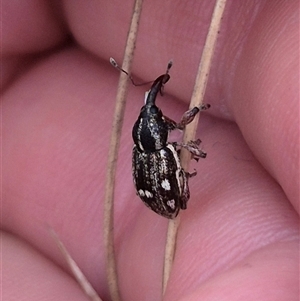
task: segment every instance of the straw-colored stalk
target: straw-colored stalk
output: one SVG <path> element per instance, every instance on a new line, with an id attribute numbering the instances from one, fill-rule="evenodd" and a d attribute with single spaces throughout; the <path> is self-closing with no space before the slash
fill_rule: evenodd
<path id="1" fill-rule="evenodd" d="M 190 108 L 196 107 L 200 107 L 203 102 L 206 87 L 210 69 L 215 46 L 222 18 L 226 3 L 226 0 L 217 0 L 215 6 L 211 22 L 202 54 L 191 100 L 190 104 Z M 163 275 L 163 295 L 165 292 L 171 271 L 176 248 L 176 240 L 178 229 L 180 222 L 180 213 L 174 220 L 170 220 L 168 225 L 167 238 L 165 253 Z M 197 115 L 192 123 L 188 124 L 184 132 L 183 144 L 184 143 L 195 140 L 196 131 L 200 114 Z M 180 155 L 181 164 L 184 170 L 188 171 L 191 157 L 190 153 L 186 149 L 182 148 Z"/>

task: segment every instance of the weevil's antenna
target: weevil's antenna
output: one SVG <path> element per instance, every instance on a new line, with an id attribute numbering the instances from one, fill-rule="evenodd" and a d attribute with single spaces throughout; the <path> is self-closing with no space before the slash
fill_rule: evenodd
<path id="1" fill-rule="evenodd" d="M 120 67 L 117 63 L 114 58 L 110 57 L 110 61 L 111 65 L 120 71 L 125 73 L 129 78 L 133 84 L 134 85 L 136 85 L 133 80 L 133 79 L 129 74 L 129 73 Z"/>
<path id="2" fill-rule="evenodd" d="M 152 83 L 152 81 L 146 82 L 139 84 L 135 83 L 131 75 L 126 71 L 119 66 L 115 60 L 111 57 L 110 56 L 110 61 L 111 65 L 120 71 L 125 73 L 129 78 L 134 86 L 141 86 L 147 84 Z"/>
<path id="3" fill-rule="evenodd" d="M 166 73 L 167 75 L 169 72 L 169 71 L 171 68 L 173 64 L 173 60 L 170 60 L 168 63 Z"/>
<path id="4" fill-rule="evenodd" d="M 153 83 L 153 81 L 150 81 L 138 84 L 134 82 L 133 77 L 126 71 L 120 67 L 117 63 L 114 58 L 110 57 L 110 61 L 111 65 L 120 71 L 125 73 L 127 75 L 134 86 L 140 86 L 145 85 L 151 83 Z M 173 63 L 171 60 L 168 64 L 167 70 L 166 73 L 168 73 Z"/>

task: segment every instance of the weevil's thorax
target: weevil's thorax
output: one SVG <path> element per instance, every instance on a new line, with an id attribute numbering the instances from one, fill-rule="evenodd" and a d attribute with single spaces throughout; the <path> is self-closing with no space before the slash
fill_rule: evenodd
<path id="1" fill-rule="evenodd" d="M 140 114 L 133 128 L 132 134 L 134 142 L 138 149 L 142 152 L 154 152 L 159 150 L 163 148 L 167 145 L 168 133 L 168 126 L 163 115 L 161 110 L 157 107 L 155 103 L 156 99 L 158 93 L 162 91 L 163 86 L 170 78 L 168 74 L 164 74 L 157 78 L 154 82 L 149 92 L 146 100 L 146 104 L 141 108 Z"/>
<path id="2" fill-rule="evenodd" d="M 133 128 L 133 139 L 135 144 L 141 152 L 154 152 L 159 150 L 165 147 L 167 143 L 168 135 L 168 128 L 162 113 L 160 109 L 156 105 L 152 105 L 146 104 L 141 110 L 140 114 Z"/>

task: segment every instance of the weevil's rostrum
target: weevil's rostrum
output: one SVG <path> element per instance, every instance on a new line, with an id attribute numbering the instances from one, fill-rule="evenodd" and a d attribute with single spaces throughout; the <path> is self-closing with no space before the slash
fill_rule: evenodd
<path id="1" fill-rule="evenodd" d="M 199 111 L 209 108 L 209 105 L 203 105 L 199 108 L 195 107 L 184 114 L 179 124 L 163 115 L 162 111 L 155 104 L 156 98 L 159 92 L 161 93 L 165 83 L 170 79 L 168 72 L 173 64 L 169 63 L 166 73 L 158 77 L 154 82 L 147 96 L 145 105 L 142 107 L 138 118 L 134 125 L 132 133 L 134 142 L 132 162 L 133 166 L 133 178 L 137 193 L 144 203 L 154 211 L 159 214 L 167 218 L 175 218 L 180 209 L 186 209 L 188 200 L 190 196 L 188 184 L 188 178 L 196 174 L 186 173 L 181 166 L 177 148 L 179 146 L 186 148 L 190 151 L 195 159 L 206 157 L 206 153 L 199 149 L 200 140 L 192 141 L 187 144 L 173 143 L 168 143 L 168 136 L 169 132 L 175 129 L 183 129 L 185 125 L 191 122 Z"/>

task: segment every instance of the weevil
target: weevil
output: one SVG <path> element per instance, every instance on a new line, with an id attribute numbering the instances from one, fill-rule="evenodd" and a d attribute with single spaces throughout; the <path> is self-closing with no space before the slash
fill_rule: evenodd
<path id="1" fill-rule="evenodd" d="M 165 73 L 157 78 L 153 83 L 149 92 L 146 93 L 145 104 L 141 109 L 138 118 L 135 123 L 132 130 L 132 135 L 134 143 L 132 158 L 132 167 L 133 179 L 137 194 L 148 207 L 158 214 L 170 219 L 176 218 L 180 209 L 186 209 L 190 195 L 188 183 L 188 179 L 196 174 L 196 172 L 191 174 L 184 171 L 180 163 L 178 147 L 183 147 L 189 150 L 196 160 L 206 157 L 206 153 L 199 148 L 200 140 L 190 142 L 186 144 L 168 142 L 168 136 L 170 131 L 177 129 L 183 130 L 187 124 L 193 121 L 194 117 L 202 110 L 208 109 L 211 106 L 208 104 L 193 108 L 183 114 L 181 121 L 177 123 L 171 119 L 163 115 L 162 111 L 156 106 L 156 100 L 158 93 L 162 94 L 164 86 L 170 78 L 169 71 L 173 63 L 170 62 Z"/>

